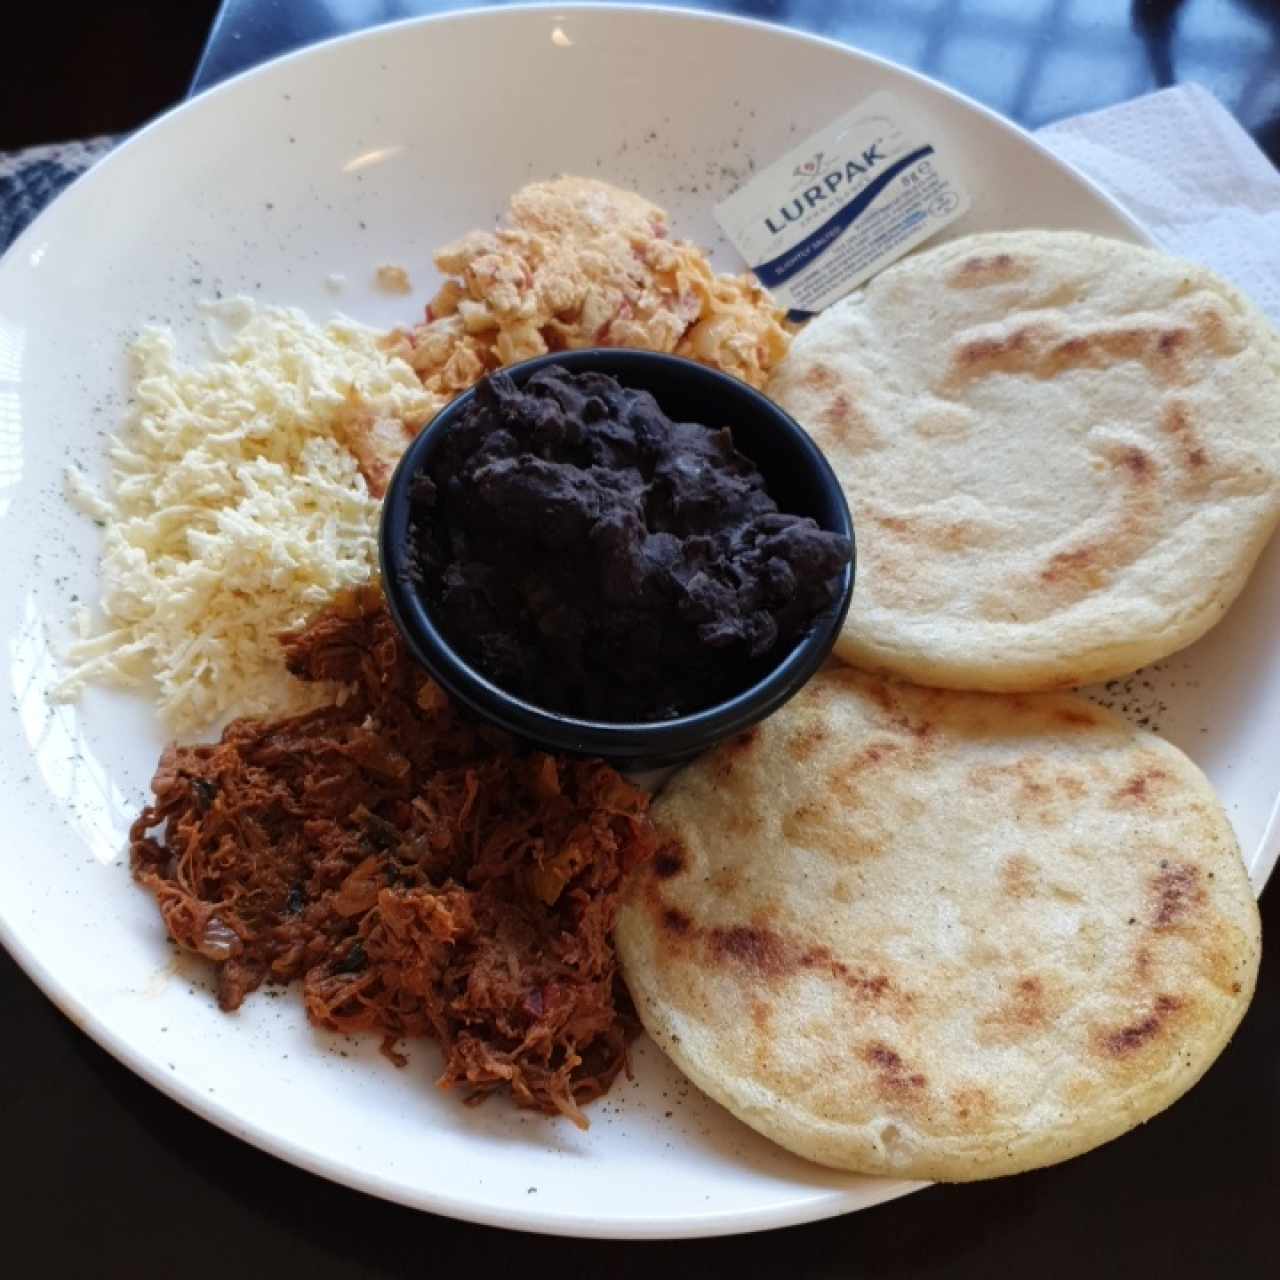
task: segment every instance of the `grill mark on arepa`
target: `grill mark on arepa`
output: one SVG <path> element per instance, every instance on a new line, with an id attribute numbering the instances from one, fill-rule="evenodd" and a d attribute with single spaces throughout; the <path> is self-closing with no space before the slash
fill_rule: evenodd
<path id="1" fill-rule="evenodd" d="M 1160 863 L 1160 869 L 1152 881 L 1155 904 L 1153 927 L 1157 929 L 1168 929 L 1183 923 L 1186 917 L 1205 905 L 1207 898 L 1199 868 L 1191 864 L 1173 862 L 1164 858 Z"/>
<path id="2" fill-rule="evenodd" d="M 763 1035 L 768 1032 L 772 1014 L 772 1006 L 758 998 L 753 998 L 750 1003 L 750 1009 L 752 1021 L 757 1031 Z"/>
<path id="3" fill-rule="evenodd" d="M 855 776 L 890 759 L 895 755 L 906 749 L 904 744 L 889 740 L 871 742 L 846 760 L 842 768 L 846 778 Z"/>
<path id="4" fill-rule="evenodd" d="M 1117 459 L 1130 473 L 1134 478 L 1140 481 L 1146 481 L 1151 475 L 1154 469 L 1154 465 L 1148 455 L 1142 450 L 1135 446 L 1124 446 L 1117 451 Z"/>
<path id="5" fill-rule="evenodd" d="M 1140 363 L 1156 381 L 1171 385 L 1189 381 L 1191 363 L 1197 355 L 1233 356 L 1242 348 L 1241 336 L 1231 331 L 1219 310 L 1207 307 L 1196 314 L 1191 327 L 1160 325 L 1095 326 L 1084 332 L 1064 337 L 1060 331 L 1040 323 L 1026 324 L 1001 337 L 970 338 L 954 349 L 943 387 L 952 391 L 972 381 L 998 374 L 1027 376 L 1040 380 L 1054 379 L 1076 370 L 1104 371 L 1122 363 Z"/>
<path id="6" fill-rule="evenodd" d="M 738 868 L 731 866 L 719 868 L 707 882 L 716 893 L 726 896 L 736 891 L 742 881 Z"/>
<path id="7" fill-rule="evenodd" d="M 946 286 L 955 289 L 965 289 L 986 287 L 1026 279 L 1032 274 L 1032 265 L 1024 259 L 1018 259 L 1007 252 L 988 256 L 977 255 L 965 259 L 950 272 L 946 279 Z"/>
<path id="8" fill-rule="evenodd" d="M 1071 578 L 1080 579 L 1079 585 L 1089 588 L 1096 588 L 1103 585 L 1104 578 L 1099 564 L 1100 548 L 1093 544 L 1085 544 L 1079 547 L 1053 555 L 1040 575 L 1042 581 L 1052 583 Z"/>
<path id="9" fill-rule="evenodd" d="M 994 1105 L 989 1094 L 979 1086 L 966 1086 L 953 1090 L 951 1097 L 957 1119 L 964 1121 L 980 1121 L 990 1116 L 994 1110 Z"/>
<path id="10" fill-rule="evenodd" d="M 869 514 L 874 521 L 883 528 L 896 533 L 906 534 L 912 531 L 912 522 L 903 517 L 871 511 Z"/>
<path id="11" fill-rule="evenodd" d="M 1099 466 L 1110 466 L 1111 472 L 1125 482 L 1118 493 L 1112 496 L 1113 509 L 1105 515 L 1104 526 L 1076 545 L 1065 547 L 1049 556 L 1041 569 L 1022 583 L 1013 583 L 1009 588 L 989 593 L 982 602 L 983 616 L 1010 620 L 1009 598 L 1025 595 L 1014 620 L 1026 623 L 1039 621 L 1108 586 L 1117 573 L 1139 560 L 1163 535 L 1160 471 L 1150 455 L 1135 446 L 1111 442 L 1100 445 Z"/>
<path id="12" fill-rule="evenodd" d="M 729 776 L 734 770 L 737 763 L 746 758 L 759 738 L 760 728 L 757 724 L 728 740 L 718 748 L 714 763 L 717 774 L 722 778 Z"/>
<path id="13" fill-rule="evenodd" d="M 725 821 L 725 829 L 731 834 L 743 837 L 754 835 L 762 828 L 763 822 L 758 812 L 748 802 L 739 807 L 735 807 L 729 814 Z"/>
<path id="14" fill-rule="evenodd" d="M 818 391 L 829 390 L 838 384 L 839 376 L 830 366 L 820 363 L 815 363 L 802 377 L 803 384 L 813 390 Z"/>
<path id="15" fill-rule="evenodd" d="M 876 1000 L 888 993 L 891 986 L 889 978 L 883 974 L 868 976 L 856 973 L 843 962 L 836 958 L 829 948 L 816 944 L 804 950 L 798 961 L 800 969 L 825 969 L 857 994 Z"/>
<path id="16" fill-rule="evenodd" d="M 1152 794 L 1159 784 L 1171 780 L 1171 775 L 1165 770 L 1159 767 L 1152 767 L 1131 776 L 1115 794 L 1114 802 L 1118 807 L 1131 804 L 1141 807 L 1152 805 Z"/>
<path id="17" fill-rule="evenodd" d="M 908 993 L 895 991 L 891 980 L 884 973 L 870 974 L 857 971 L 837 958 L 826 946 L 820 944 L 801 947 L 774 930 L 753 925 L 726 927 L 715 927 L 706 931 L 711 955 L 717 961 L 731 961 L 767 978 L 792 976 L 799 972 L 824 971 L 858 997 L 875 1002 L 893 993 L 901 1004 L 909 1005 L 912 1001 Z"/>
<path id="18" fill-rule="evenodd" d="M 926 439 L 958 442 L 966 439 L 973 424 L 974 414 L 955 402 L 938 407 L 941 402 L 934 402 L 931 406 L 913 418 L 910 425 L 912 432 Z"/>
<path id="19" fill-rule="evenodd" d="M 661 914 L 661 920 L 665 929 L 680 936 L 684 937 L 693 932 L 694 926 L 692 918 L 685 912 L 675 907 L 669 906 L 663 906 Z"/>
<path id="20" fill-rule="evenodd" d="M 883 722 L 908 734 L 923 744 L 933 735 L 936 725 L 925 716 L 913 719 L 900 702 L 890 682 L 872 677 L 864 678 L 863 688 L 879 709 L 885 713 Z"/>
<path id="21" fill-rule="evenodd" d="M 841 862 L 882 855 L 886 850 L 887 829 L 878 820 L 873 829 L 868 829 L 871 820 L 860 792 L 847 780 L 841 779 L 831 787 L 842 799 L 858 824 L 833 822 L 829 805 L 802 803 L 783 816 L 780 826 L 782 835 L 796 845 L 822 851 Z"/>
<path id="22" fill-rule="evenodd" d="M 757 924 L 720 925 L 707 927 L 698 924 L 684 911 L 665 902 L 655 887 L 647 897 L 661 927 L 681 942 L 701 944 L 710 963 L 722 967 L 732 967 L 771 982 L 808 973 L 825 972 L 861 1000 L 874 1002 L 891 997 L 902 1013 L 914 1005 L 914 996 L 896 986 L 887 974 L 857 969 L 836 957 L 827 946 L 819 944 L 801 945 L 768 926 Z"/>
<path id="23" fill-rule="evenodd" d="M 1000 872 L 1001 888 L 1004 895 L 1017 900 L 1026 900 L 1036 895 L 1038 866 L 1024 854 L 1014 854 L 1003 862 Z"/>
<path id="24" fill-rule="evenodd" d="M 1173 401 L 1168 404 L 1161 417 L 1160 426 L 1162 431 L 1174 438 L 1179 447 L 1181 458 L 1188 471 L 1197 472 L 1208 463 L 1207 453 L 1192 424 L 1189 405 L 1181 401 Z"/>
<path id="25" fill-rule="evenodd" d="M 1159 424 L 1161 432 L 1172 442 L 1175 456 L 1183 471 L 1182 488 L 1184 493 L 1194 498 L 1202 498 L 1211 490 L 1217 496 L 1227 497 L 1254 496 L 1266 490 L 1271 483 L 1265 468 L 1247 454 L 1226 462 L 1210 453 L 1205 443 L 1195 428 L 1192 404 L 1176 399 L 1170 402 L 1162 413 Z"/>
<path id="26" fill-rule="evenodd" d="M 1199 310 L 1195 317 L 1196 333 L 1202 344 L 1216 355 L 1223 356 L 1231 356 L 1239 354 L 1247 343 L 1247 338 L 1241 331 L 1241 326 L 1229 328 L 1221 310 L 1216 305 Z"/>
<path id="27" fill-rule="evenodd" d="M 660 847 L 655 854 L 651 864 L 652 873 L 660 879 L 669 879 L 677 875 L 687 867 L 687 853 L 682 844 L 677 841 L 672 841 Z"/>
<path id="28" fill-rule="evenodd" d="M 1055 1011 L 1042 978 L 1035 974 L 1026 974 L 1016 980 L 1000 1002 L 980 1017 L 978 1024 L 983 1033 L 982 1039 L 988 1042 L 1007 1044 L 1014 1043 L 1048 1026 Z"/>
<path id="29" fill-rule="evenodd" d="M 1075 773 L 1055 767 L 1049 758 L 1029 755 L 1006 764 L 983 764 L 972 766 L 967 772 L 967 783 L 974 789 L 990 795 L 998 794 L 1012 802 L 1018 820 L 1034 818 L 1047 826 L 1062 822 L 1070 814 L 1072 807 L 1086 797 L 1089 789 L 1087 783 Z"/>
<path id="30" fill-rule="evenodd" d="M 884 442 L 865 413 L 858 408 L 847 391 L 841 390 L 836 392 L 823 405 L 817 414 L 817 423 L 824 429 L 825 443 L 845 445 L 853 453 L 884 447 Z"/>
<path id="31" fill-rule="evenodd" d="M 778 976 L 793 966 L 785 941 L 772 930 L 752 925 L 738 925 L 727 927 L 716 926 L 704 931 L 712 959 L 721 962 L 728 959 L 750 968 L 767 977 Z"/>
<path id="32" fill-rule="evenodd" d="M 902 1057 L 889 1046 L 878 1040 L 867 1044 L 862 1051 L 863 1060 L 876 1069 L 878 1085 L 882 1096 L 899 1099 L 902 1095 L 923 1090 L 927 1083 L 926 1075 L 917 1071 L 909 1071 Z"/>
<path id="33" fill-rule="evenodd" d="M 804 725 L 786 740 L 786 749 L 790 757 L 798 763 L 802 763 L 809 759 L 828 739 L 828 732 L 824 726 L 816 722 L 811 722 Z"/>
<path id="34" fill-rule="evenodd" d="M 905 541 L 910 549 L 923 546 L 940 552 L 960 552 L 992 546 L 1001 540 L 1001 529 L 993 522 L 983 522 L 973 517 L 964 520 L 943 518 L 930 513 L 914 515 L 909 518 L 869 508 L 865 514 L 880 527 Z"/>
<path id="35" fill-rule="evenodd" d="M 1042 327 L 1033 325 L 1017 329 L 1006 337 L 971 339 L 961 345 L 954 354 L 946 382 L 951 387 L 997 373 L 1035 373 L 1038 359 L 1038 352 L 1048 334 Z"/>
<path id="36" fill-rule="evenodd" d="M 1149 1014 L 1137 1021 L 1112 1031 L 1100 1031 L 1095 1034 L 1095 1043 L 1108 1057 L 1120 1059 L 1128 1056 L 1155 1040 L 1165 1029 L 1173 1015 L 1182 1009 L 1185 1003 L 1182 999 L 1166 994 L 1157 995 Z"/>

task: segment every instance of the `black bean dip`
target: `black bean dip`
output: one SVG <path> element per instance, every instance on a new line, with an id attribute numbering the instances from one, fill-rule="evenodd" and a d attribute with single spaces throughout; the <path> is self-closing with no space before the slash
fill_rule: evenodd
<path id="1" fill-rule="evenodd" d="M 434 619 L 457 652 L 500 687 L 538 706 L 587 719 L 614 722 L 666 720 L 720 702 L 767 673 L 836 598 L 851 548 L 847 538 L 821 530 L 811 518 L 780 513 L 755 465 L 734 448 L 730 429 L 669 420 L 648 392 L 625 388 L 604 373 L 571 374 L 553 367 L 533 375 L 522 390 L 503 372 L 487 378 L 413 483 L 411 530 L 415 584 L 430 602 Z"/>

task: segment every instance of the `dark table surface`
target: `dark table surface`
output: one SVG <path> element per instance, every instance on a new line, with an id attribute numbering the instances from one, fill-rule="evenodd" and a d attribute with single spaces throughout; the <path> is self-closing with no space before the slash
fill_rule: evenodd
<path id="1" fill-rule="evenodd" d="M 1234 1041 L 1200 1086 L 1167 1113 L 1122 1140 L 1060 1167 L 986 1184 L 933 1189 L 861 1214 L 758 1237 L 648 1245 L 558 1241 L 469 1226 L 381 1203 L 299 1172 L 215 1130 L 140 1082 L 61 1017 L 7 956 L 0 952 L 0 1008 L 8 1046 L 0 1091 L 0 1120 L 10 1156 L 0 1206 L 6 1271 L 17 1275 L 33 1264 L 52 1276 L 375 1277 L 417 1274 L 455 1266 L 480 1276 L 526 1267 L 563 1276 L 775 1274 L 802 1277 L 1064 1276 L 1273 1277 L 1280 1273 L 1280 959 L 1264 959 L 1257 998 Z M 874 4 L 795 0 L 741 0 L 726 7 L 844 39 L 929 72 L 1032 126 L 1177 80 L 1196 79 L 1216 91 L 1276 159 L 1280 151 L 1280 4 L 1224 0 L 1126 5 L 1115 0 L 903 0 Z M 43 15 L 49 42 L 0 45 L 0 146 L 131 127 L 176 96 L 174 60 L 191 62 L 197 7 L 134 4 L 88 7 L 80 25 L 60 6 Z M 291 47 L 372 22 L 461 5 L 364 0 L 226 0 L 195 76 L 197 89 Z M 70 95 L 43 69 L 42 56 L 59 72 L 102 64 L 103 47 L 117 50 L 93 88 Z M 1280 897 L 1274 887 L 1263 899 L 1264 931 L 1280 930 Z"/>

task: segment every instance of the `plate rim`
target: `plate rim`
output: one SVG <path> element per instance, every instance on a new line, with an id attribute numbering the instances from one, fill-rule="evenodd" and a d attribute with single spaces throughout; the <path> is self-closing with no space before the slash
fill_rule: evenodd
<path id="1" fill-rule="evenodd" d="M 27 976 L 74 1025 L 136 1075 L 187 1110 L 268 1155 L 340 1185 L 415 1209 L 481 1225 L 573 1238 L 678 1239 L 731 1235 L 803 1224 L 870 1209 L 932 1184 L 888 1180 L 880 1198 L 872 1203 L 851 1203 L 852 1193 L 835 1189 L 798 1204 L 785 1201 L 772 1207 L 691 1213 L 685 1218 L 642 1221 L 607 1216 L 576 1216 L 545 1210 L 490 1206 L 434 1189 L 428 1192 L 376 1173 L 361 1172 L 243 1119 L 228 1104 L 186 1086 L 60 985 L 39 955 L 23 944 L 0 903 L 0 942 Z M 411 16 L 312 42 L 247 68 L 170 107 L 125 138 L 71 183 L 31 222 L 0 257 L 0 268 L 24 251 L 69 192 L 105 173 L 124 151 L 151 134 L 171 127 L 171 121 L 237 88 L 243 81 L 270 75 L 296 60 L 329 56 L 337 47 L 384 39 L 403 29 L 480 22 L 508 23 L 513 15 L 583 13 L 604 21 L 625 21 L 638 15 L 698 22 L 707 26 L 747 28 L 771 38 L 831 49 L 852 60 L 873 64 L 943 95 L 1017 139 L 1111 210 L 1139 245 L 1158 245 L 1153 236 L 1115 197 L 1017 123 L 938 79 L 844 41 L 768 21 L 687 6 L 654 4 L 609 4 L 583 0 L 538 3 L 463 8 L 435 14 Z M 1259 894 L 1280 855 L 1280 797 L 1262 839 L 1264 855 L 1255 886 Z"/>
<path id="2" fill-rule="evenodd" d="M 1026 127 L 937 78 L 838 39 L 760 19 L 687 6 L 646 3 L 609 3 L 598 0 L 531 0 L 514 4 L 480 5 L 393 20 L 308 43 L 236 73 L 171 106 L 126 136 L 76 177 L 47 204 L 0 255 L 1 266 L 20 249 L 68 193 L 113 164 L 124 150 L 148 135 L 167 126 L 172 119 L 227 92 L 240 83 L 307 56 L 321 56 L 339 46 L 371 41 L 396 30 L 457 22 L 500 21 L 510 15 L 576 12 L 601 16 L 646 14 L 687 19 L 715 25 L 753 29 L 774 37 L 819 46 L 874 63 L 951 98 L 1028 146 L 1112 211 L 1128 227 L 1136 242 L 1148 247 L 1160 247 L 1158 240 L 1124 205 L 1081 169 L 1060 156 Z"/>

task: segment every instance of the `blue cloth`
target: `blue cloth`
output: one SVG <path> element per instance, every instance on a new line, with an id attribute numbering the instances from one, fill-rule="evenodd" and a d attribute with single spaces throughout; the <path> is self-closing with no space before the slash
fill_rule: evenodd
<path id="1" fill-rule="evenodd" d="M 82 141 L 42 146 L 11 153 L 0 153 L 0 254 L 4 251 L 45 205 L 110 149 L 115 140 L 110 135 Z"/>

